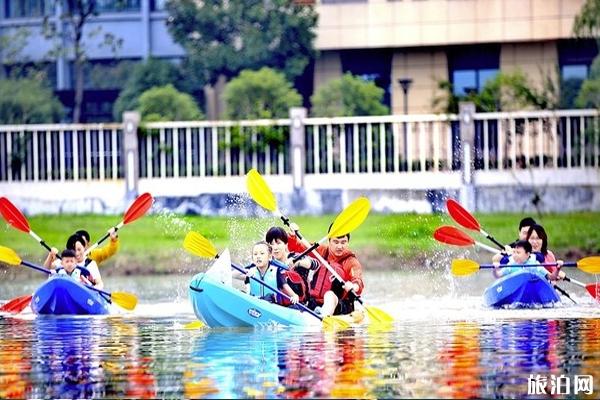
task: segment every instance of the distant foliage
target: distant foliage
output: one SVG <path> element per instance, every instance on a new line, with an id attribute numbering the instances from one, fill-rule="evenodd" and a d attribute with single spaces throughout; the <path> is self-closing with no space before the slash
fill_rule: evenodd
<path id="1" fill-rule="evenodd" d="M 340 78 L 332 80 L 318 89 L 311 99 L 312 106 L 311 111 L 312 115 L 318 117 L 355 116 L 385 115 L 389 114 L 389 108 L 382 103 L 384 94 L 384 90 L 378 87 L 372 82 L 366 81 L 347 72 Z"/>
<path id="2" fill-rule="evenodd" d="M 224 94 L 226 109 L 226 116 L 231 119 L 240 120 L 238 119 L 285 118 L 289 116 L 289 108 L 302 105 L 302 97 L 286 79 L 283 73 L 264 67 L 257 71 L 245 70 L 241 72 L 239 76 L 231 80 L 225 87 Z"/>
<path id="3" fill-rule="evenodd" d="M 580 107 L 585 108 L 600 108 L 600 56 L 597 56 L 592 64 L 589 79 L 584 80 L 576 100 L 576 104 Z"/>
<path id="4" fill-rule="evenodd" d="M 53 94 L 52 90 L 37 79 L 33 78 L 22 78 L 20 79 L 4 79 L 0 80 L 0 119 L 0 124 L 26 124 L 55 123 L 60 121 L 64 114 L 63 106 L 60 102 Z"/>
<path id="5" fill-rule="evenodd" d="M 581 9 L 578 15 L 576 15 L 573 26 L 573 30 L 576 36 L 581 37 L 590 37 L 600 39 L 600 0 L 586 0 Z"/>
<path id="6" fill-rule="evenodd" d="M 163 121 L 187 121 L 203 119 L 204 118 L 193 98 L 189 94 L 181 93 L 170 84 L 164 86 L 152 88 L 146 91 L 140 96 L 138 109 L 142 117 L 142 120 L 146 122 Z"/>

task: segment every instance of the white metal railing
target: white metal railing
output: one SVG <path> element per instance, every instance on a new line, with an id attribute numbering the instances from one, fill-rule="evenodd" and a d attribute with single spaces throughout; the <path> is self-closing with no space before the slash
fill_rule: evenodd
<path id="1" fill-rule="evenodd" d="M 52 125 L 28 125 L 0 126 L 0 181 L 30 181 L 34 182 L 46 181 L 115 180 L 124 176 L 121 159 L 122 137 L 120 124 L 54 124 Z"/>
<path id="2" fill-rule="evenodd" d="M 360 174 L 397 174 L 419 172 L 442 172 L 460 169 L 460 121 L 457 115 L 410 115 L 406 116 L 304 118 L 304 139 L 305 173 L 309 175 Z M 242 176 L 252 167 L 265 174 L 286 175 L 291 173 L 290 156 L 290 119 L 237 121 L 163 122 L 147 123 L 137 136 L 139 177 L 149 179 Z M 481 170 L 506 170 L 558 168 L 600 168 L 600 120 L 596 110 L 562 110 L 552 111 L 474 113 L 474 130 L 475 168 Z M 84 181 L 121 179 L 125 173 L 122 158 L 123 129 L 120 124 L 26 125 L 0 126 L 0 182 L 32 181 Z"/>

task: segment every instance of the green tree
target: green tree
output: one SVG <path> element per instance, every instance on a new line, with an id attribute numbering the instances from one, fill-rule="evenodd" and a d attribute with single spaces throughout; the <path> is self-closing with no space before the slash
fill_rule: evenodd
<path id="1" fill-rule="evenodd" d="M 130 76 L 126 83 L 113 107 L 113 115 L 116 120 L 120 121 L 124 111 L 137 109 L 139 105 L 139 98 L 141 94 L 151 88 L 171 84 L 180 91 L 188 92 L 189 88 L 183 75 L 177 65 L 167 61 L 156 59 L 149 59 L 145 62 L 136 64 L 132 71 Z"/>
<path id="2" fill-rule="evenodd" d="M 227 85 L 224 92 L 224 96 L 226 107 L 226 114 L 228 118 L 235 119 L 288 118 L 290 107 L 300 106 L 302 102 L 301 96 L 286 79 L 283 74 L 267 67 L 264 67 L 257 71 L 243 70 L 239 76 L 231 80 Z"/>
<path id="3" fill-rule="evenodd" d="M 103 33 L 101 28 L 90 29 L 88 25 L 91 19 L 99 14 L 101 3 L 95 0 L 55 0 L 50 3 L 60 7 L 61 13 L 58 23 L 48 16 L 44 18 L 43 30 L 46 38 L 54 40 L 54 46 L 48 55 L 54 58 L 63 57 L 73 58 L 73 68 L 75 87 L 74 105 L 72 118 L 75 123 L 80 122 L 84 87 L 84 69 L 87 62 L 87 50 L 84 38 L 86 36 L 96 43 L 95 37 Z M 99 46 L 104 47 L 109 47 L 114 54 L 122 44 L 122 40 L 111 33 L 105 32 Z M 119 0 L 118 7 L 126 7 Z"/>
<path id="4" fill-rule="evenodd" d="M 59 122 L 63 116 L 63 107 L 59 100 L 54 96 L 51 89 L 43 84 L 39 79 L 29 78 L 22 78 L 20 79 L 6 79 L 0 80 L 0 93 L 9 94 L 0 96 L 0 124 L 26 124 Z"/>
<path id="5" fill-rule="evenodd" d="M 378 87 L 372 82 L 366 81 L 347 72 L 340 78 L 332 80 L 323 86 L 319 88 L 311 98 L 312 109 L 311 114 L 318 117 L 351 116 L 385 115 L 389 113 L 389 108 L 381 103 L 384 95 L 384 90 Z"/>
<path id="6" fill-rule="evenodd" d="M 208 0 L 204 1 L 188 0 L 168 0 L 166 8 L 170 15 L 168 21 L 169 30 L 177 42 L 187 50 L 189 61 L 207 83 L 213 85 L 221 75 L 229 79 L 236 76 L 244 69 L 257 70 L 265 66 L 284 71 L 287 78 L 291 80 L 302 73 L 310 60 L 315 54 L 313 43 L 316 35 L 314 31 L 317 21 L 317 14 L 312 6 L 297 5 L 294 0 Z"/>
<path id="7" fill-rule="evenodd" d="M 203 119 L 203 116 L 193 98 L 188 94 L 180 92 L 171 84 L 164 85 L 166 86 L 152 88 L 142 93 L 139 99 L 139 105 L 138 110 L 141 114 L 142 120 L 146 122 L 161 121 L 186 121 Z"/>
<path id="8" fill-rule="evenodd" d="M 576 102 L 577 106 L 584 108 L 600 108 L 600 56 L 596 56 L 590 70 L 590 75 L 588 79 L 584 80 L 580 90 L 577 96 Z"/>
<path id="9" fill-rule="evenodd" d="M 600 39 L 600 0 L 586 0 L 579 12 L 576 16 L 574 21 L 573 30 L 577 37 L 588 37 Z"/>

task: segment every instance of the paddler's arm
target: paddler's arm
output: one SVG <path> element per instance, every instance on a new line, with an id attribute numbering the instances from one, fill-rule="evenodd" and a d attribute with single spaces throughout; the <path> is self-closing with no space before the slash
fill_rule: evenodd
<path id="1" fill-rule="evenodd" d="M 347 291 L 353 290 L 355 294 L 360 295 L 364 288 L 364 283 L 362 279 L 362 267 L 360 263 L 357 258 L 352 258 L 349 274 L 350 279 L 344 283 L 344 289 Z"/>
<path id="2" fill-rule="evenodd" d="M 53 269 L 52 266 L 53 262 L 57 259 L 58 249 L 54 247 L 52 247 L 50 252 L 48 254 L 46 259 L 43 264 L 44 267 L 48 269 Z"/>
<path id="3" fill-rule="evenodd" d="M 500 269 L 500 263 L 499 261 L 495 261 L 493 262 L 494 270 L 493 268 L 493 273 L 496 278 L 498 278 L 502 277 L 502 272 Z"/>
<path id="4" fill-rule="evenodd" d="M 117 252 L 119 248 L 119 241 L 117 233 L 115 231 L 112 227 L 108 232 L 110 235 L 110 240 L 108 244 L 103 247 L 92 250 L 88 255 L 89 258 L 93 260 L 98 264 L 113 256 Z"/>

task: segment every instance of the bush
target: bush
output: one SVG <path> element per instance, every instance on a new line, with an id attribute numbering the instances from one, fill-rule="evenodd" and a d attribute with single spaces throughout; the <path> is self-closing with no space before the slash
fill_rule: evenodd
<path id="1" fill-rule="evenodd" d="M 282 73 L 267 67 L 264 67 L 257 71 L 245 70 L 227 84 L 223 94 L 225 102 L 226 116 L 231 119 L 240 119 L 285 118 L 289 116 L 289 108 L 302 105 L 302 99 L 300 95 L 286 79 Z"/>
<path id="2" fill-rule="evenodd" d="M 584 80 L 576 100 L 577 106 L 584 108 L 600 108 L 600 56 L 596 56 L 590 70 L 590 75 L 588 79 Z"/>
<path id="3" fill-rule="evenodd" d="M 349 73 L 345 73 L 341 78 L 335 79 L 318 89 L 316 93 L 311 97 L 311 103 L 312 105 L 311 114 L 318 117 L 355 116 L 384 115 L 389 114 L 389 108 L 381 103 L 384 95 L 384 90 L 378 87 L 372 82 L 366 81 Z"/>
<path id="4" fill-rule="evenodd" d="M 170 84 L 165 86 L 152 88 L 142 93 L 139 99 L 139 105 L 138 110 L 141 114 L 142 120 L 146 122 L 161 121 L 186 121 L 204 119 L 202 114 L 194 100 L 190 95 L 180 92 Z"/>
<path id="5" fill-rule="evenodd" d="M 50 88 L 46 86 L 39 80 L 31 78 L 22 78 L 20 79 L 10 79 L 0 80 L 0 91 L 3 95 L 0 96 L 0 124 L 19 124 L 52 123 L 59 122 L 64 114 L 63 106 L 55 96 Z"/>

